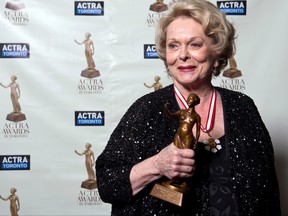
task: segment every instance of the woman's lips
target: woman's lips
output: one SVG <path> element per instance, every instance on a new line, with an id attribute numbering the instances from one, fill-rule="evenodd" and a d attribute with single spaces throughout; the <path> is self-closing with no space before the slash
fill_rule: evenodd
<path id="1" fill-rule="evenodd" d="M 188 66 L 179 66 L 178 69 L 179 71 L 184 72 L 190 72 L 195 70 L 196 68 L 196 66 L 190 65 Z"/>

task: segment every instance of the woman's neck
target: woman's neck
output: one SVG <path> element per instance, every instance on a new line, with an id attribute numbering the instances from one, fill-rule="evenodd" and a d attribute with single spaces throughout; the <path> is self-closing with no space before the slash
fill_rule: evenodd
<path id="1" fill-rule="evenodd" d="M 198 96 L 202 102 L 207 100 L 211 100 L 210 99 L 213 89 L 213 87 L 211 83 L 210 84 L 198 86 L 197 87 L 189 85 L 186 85 L 186 86 L 174 84 L 179 91 L 184 97 L 186 100 L 189 95 L 189 94 L 193 93 L 198 95 Z"/>

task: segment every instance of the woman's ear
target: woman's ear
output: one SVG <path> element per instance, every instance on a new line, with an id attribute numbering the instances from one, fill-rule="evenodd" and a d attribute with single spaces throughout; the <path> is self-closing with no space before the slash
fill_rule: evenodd
<path id="1" fill-rule="evenodd" d="M 214 64 L 214 68 L 217 68 L 219 66 L 219 62 L 218 59 L 216 59 Z"/>

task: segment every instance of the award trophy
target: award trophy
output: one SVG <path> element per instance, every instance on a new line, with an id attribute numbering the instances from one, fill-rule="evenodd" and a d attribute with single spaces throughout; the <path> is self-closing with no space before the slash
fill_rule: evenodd
<path id="1" fill-rule="evenodd" d="M 95 156 L 94 158 L 94 153 L 91 149 L 92 145 L 90 143 L 86 143 L 85 147 L 86 149 L 81 153 L 80 154 L 77 150 L 73 151 L 78 155 L 81 156 L 85 155 L 85 164 L 88 177 L 88 178 L 81 183 L 81 187 L 87 189 L 91 190 L 97 188 L 96 176 L 93 168 L 94 166 Z"/>
<path id="2" fill-rule="evenodd" d="M 16 188 L 11 188 L 10 191 L 11 194 L 6 198 L 5 198 L 0 195 L 0 199 L 4 200 L 5 201 L 11 200 L 10 201 L 10 208 L 11 216 L 18 215 L 18 211 L 20 210 L 20 203 L 19 198 L 16 194 L 17 190 Z"/>
<path id="3" fill-rule="evenodd" d="M 231 78 L 234 78 L 242 76 L 241 70 L 238 70 L 237 68 L 237 64 L 235 59 L 233 55 L 230 59 L 229 57 L 229 66 L 231 67 L 223 72 L 223 76 Z"/>
<path id="4" fill-rule="evenodd" d="M 1 82 L 0 85 L 1 86 L 5 88 L 10 88 L 11 90 L 10 97 L 11 95 L 11 100 L 13 108 L 13 111 L 7 115 L 6 120 L 8 120 L 14 122 L 19 122 L 25 120 L 26 120 L 26 116 L 21 111 L 21 107 L 19 102 L 20 96 L 20 87 L 18 83 L 16 82 L 17 78 L 15 75 L 12 75 L 11 78 L 11 83 L 7 85 L 3 85 Z"/>
<path id="5" fill-rule="evenodd" d="M 8 2 L 7 2 L 5 6 L 5 8 L 10 9 L 15 11 L 25 8 L 25 4 L 19 0 L 12 0 Z"/>
<path id="6" fill-rule="evenodd" d="M 88 78 L 94 78 L 100 76 L 100 71 L 95 69 L 95 64 L 93 59 L 94 51 L 94 44 L 92 40 L 90 39 L 91 35 L 88 31 L 85 35 L 85 39 L 81 42 L 79 42 L 76 40 L 73 41 L 79 45 L 85 44 L 85 55 L 87 63 L 87 68 L 83 70 L 82 69 L 81 76 Z"/>
<path id="7" fill-rule="evenodd" d="M 151 3 L 149 10 L 157 12 L 162 12 L 168 10 L 168 6 L 162 2 L 164 2 L 164 0 L 156 0 L 156 2 L 152 4 Z"/>
<path id="8" fill-rule="evenodd" d="M 154 91 L 156 91 L 163 88 L 163 86 L 160 82 L 161 77 L 159 76 L 155 76 L 154 78 L 155 82 L 151 85 L 146 85 L 148 84 L 144 83 L 144 86 L 148 88 L 154 88 Z"/>
<path id="9" fill-rule="evenodd" d="M 194 107 L 200 103 L 199 97 L 195 94 L 190 94 L 187 99 L 187 103 L 189 107 L 186 109 L 182 109 L 174 113 L 171 113 L 168 108 L 168 104 L 165 104 L 165 110 L 167 114 L 170 118 L 179 117 L 180 124 L 174 137 L 174 145 L 179 148 L 183 148 L 196 149 L 197 144 L 200 134 L 200 130 L 201 120 L 200 116 L 196 112 Z M 156 183 L 152 189 L 150 195 L 179 206 L 182 206 L 182 203 L 185 192 L 186 194 L 190 189 L 187 180 L 182 178 L 173 179 L 164 181 L 160 184 Z M 196 134 L 194 137 L 192 129 L 196 125 Z"/>

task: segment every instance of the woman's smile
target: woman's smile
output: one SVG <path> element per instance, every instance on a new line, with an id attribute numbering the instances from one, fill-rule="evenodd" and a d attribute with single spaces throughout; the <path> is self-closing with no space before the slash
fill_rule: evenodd
<path id="1" fill-rule="evenodd" d="M 181 72 L 193 72 L 198 68 L 196 66 L 192 65 L 189 65 L 185 66 L 178 66 L 177 69 Z"/>

